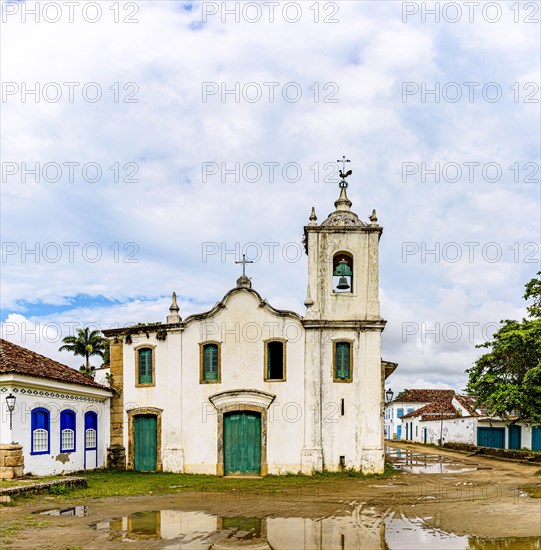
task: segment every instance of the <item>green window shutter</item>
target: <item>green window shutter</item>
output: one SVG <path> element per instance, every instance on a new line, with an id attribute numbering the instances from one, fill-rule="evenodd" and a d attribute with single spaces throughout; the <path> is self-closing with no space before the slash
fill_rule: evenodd
<path id="1" fill-rule="evenodd" d="M 203 375 L 204 381 L 218 381 L 218 346 L 215 344 L 208 344 L 204 346 L 203 355 Z"/>
<path id="2" fill-rule="evenodd" d="M 350 379 L 350 366 L 351 362 L 350 349 L 350 343 L 346 342 L 341 342 L 336 344 L 336 351 L 335 364 L 336 370 L 335 377 L 338 379 Z"/>
<path id="3" fill-rule="evenodd" d="M 139 384 L 152 384 L 152 349 L 143 349 L 139 351 Z"/>

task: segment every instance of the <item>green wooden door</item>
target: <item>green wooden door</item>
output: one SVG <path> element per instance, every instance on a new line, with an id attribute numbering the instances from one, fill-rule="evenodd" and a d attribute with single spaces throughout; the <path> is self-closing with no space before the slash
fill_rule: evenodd
<path id="1" fill-rule="evenodd" d="M 155 471 L 157 460 L 157 417 L 154 415 L 138 415 L 134 417 L 134 469 L 140 471 Z"/>
<path id="2" fill-rule="evenodd" d="M 260 414 L 252 412 L 235 412 L 224 415 L 224 471 L 225 475 L 237 474 L 246 474 L 259 475 L 261 470 L 261 418 Z"/>
<path id="3" fill-rule="evenodd" d="M 513 425 L 509 426 L 508 433 L 508 448 L 514 450 L 519 450 L 521 447 L 521 426 Z"/>

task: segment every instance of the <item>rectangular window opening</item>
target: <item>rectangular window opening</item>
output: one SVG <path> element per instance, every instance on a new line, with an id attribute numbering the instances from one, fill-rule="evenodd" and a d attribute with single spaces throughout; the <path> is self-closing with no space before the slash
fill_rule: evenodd
<path id="1" fill-rule="evenodd" d="M 340 455 L 339 460 L 339 465 L 341 469 L 344 469 L 346 465 L 345 456 L 346 455 Z"/>
<path id="2" fill-rule="evenodd" d="M 341 402 L 341 415 L 344 416 L 345 414 L 345 401 L 342 397 Z"/>
<path id="3" fill-rule="evenodd" d="M 267 342 L 267 380 L 282 380 L 285 378 L 284 373 L 284 344 L 281 342 Z"/>
<path id="4" fill-rule="evenodd" d="M 206 344 L 203 348 L 203 380 L 206 381 L 214 382 L 218 381 L 219 372 L 218 365 L 218 352 L 219 352 L 217 344 Z"/>
<path id="5" fill-rule="evenodd" d="M 335 378 L 338 380 L 349 380 L 351 375 L 351 363 L 350 342 L 338 342 L 335 346 Z"/>

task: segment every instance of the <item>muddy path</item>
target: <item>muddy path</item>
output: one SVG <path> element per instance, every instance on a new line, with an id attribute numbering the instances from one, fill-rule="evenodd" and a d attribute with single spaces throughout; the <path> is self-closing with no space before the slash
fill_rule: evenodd
<path id="1" fill-rule="evenodd" d="M 7 523 L 17 521 L 29 525 L 12 536 L 6 548 L 122 548 L 127 540 L 141 548 L 217 548 L 230 547 L 259 548 L 402 548 L 405 530 L 412 536 L 419 530 L 419 548 L 469 548 L 463 535 L 488 539 L 521 537 L 520 541 L 510 541 L 506 548 L 541 548 L 541 523 L 541 499 L 532 498 L 518 488 L 526 484 L 541 484 L 541 477 L 534 475 L 539 466 L 507 462 L 450 451 L 392 443 L 389 449 L 389 459 L 403 469 L 391 477 L 379 480 L 357 479 L 323 482 L 317 486 L 291 488 L 277 493 L 258 494 L 235 491 L 198 493 L 182 492 L 172 495 L 147 495 L 135 497 L 64 501 L 61 508 L 68 511 L 58 516 L 43 515 L 38 512 L 59 507 L 51 496 L 46 496 L 12 507 L 1 508 L 2 520 Z M 451 534 L 446 540 L 452 546 L 445 546 L 443 540 L 430 539 L 427 547 L 420 543 L 437 535 L 440 531 Z M 412 473 L 406 470 L 416 469 L 436 471 L 436 473 Z M 498 548 L 487 543 L 482 548 Z M 47 522 L 37 527 L 36 522 Z M 81 508 L 69 510 L 78 504 Z"/>

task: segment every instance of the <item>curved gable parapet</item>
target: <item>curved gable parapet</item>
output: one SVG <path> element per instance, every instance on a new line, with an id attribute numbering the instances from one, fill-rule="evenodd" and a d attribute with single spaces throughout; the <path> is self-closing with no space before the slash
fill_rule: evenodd
<path id="1" fill-rule="evenodd" d="M 228 303 L 233 296 L 238 293 L 250 293 L 259 302 L 259 307 L 264 309 L 271 314 L 280 317 L 289 317 L 301 322 L 303 317 L 293 311 L 277 309 L 272 306 L 265 300 L 261 296 L 258 292 L 250 288 L 237 288 L 232 289 L 225 294 L 221 301 L 217 302 L 211 310 L 203 313 L 190 315 L 184 321 L 185 326 L 189 325 L 191 322 L 195 322 L 210 319 L 217 315 L 221 310 L 226 308 Z"/>

